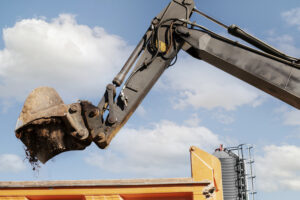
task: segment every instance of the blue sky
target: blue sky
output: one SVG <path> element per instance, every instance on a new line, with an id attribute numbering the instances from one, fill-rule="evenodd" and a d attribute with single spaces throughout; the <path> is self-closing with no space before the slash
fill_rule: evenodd
<path id="1" fill-rule="evenodd" d="M 221 142 L 228 146 L 249 143 L 255 145 L 258 199 L 273 200 L 288 198 L 297 198 L 300 188 L 300 112 L 294 108 L 201 61 L 196 60 L 181 51 L 176 65 L 167 70 L 145 99 L 139 108 L 114 140 L 109 148 L 103 151 L 92 145 L 84 151 L 63 153 L 41 167 L 39 172 L 32 172 L 30 165 L 26 162 L 22 143 L 15 138 L 14 133 L 15 122 L 22 108 L 22 103 L 30 91 L 36 87 L 48 85 L 56 88 L 66 103 L 70 103 L 80 99 L 87 99 L 96 104 L 103 94 L 105 87 L 119 70 L 134 47 L 148 27 L 152 18 L 160 12 L 167 4 L 169 0 L 137 0 L 123 1 L 111 0 L 77 1 L 71 0 L 37 1 L 0 1 L 0 122 L 2 138 L 0 142 L 0 180 L 10 181 L 19 180 L 59 180 L 175 177 L 189 176 L 189 145 L 196 145 L 211 153 Z M 299 36 L 300 26 L 300 1 L 267 0 L 237 1 L 195 0 L 197 8 L 227 24 L 235 24 L 285 52 L 300 58 Z M 192 19 L 218 33 L 226 35 L 225 30 L 200 17 L 194 15 Z"/>

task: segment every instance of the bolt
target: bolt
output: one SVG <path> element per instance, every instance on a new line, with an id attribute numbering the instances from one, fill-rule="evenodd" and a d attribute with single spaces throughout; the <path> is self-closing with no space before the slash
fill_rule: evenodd
<path id="1" fill-rule="evenodd" d="M 101 133 L 98 133 L 96 137 L 96 141 L 100 142 L 104 142 L 106 138 L 106 136 L 103 132 L 99 132 Z"/>
<path id="2" fill-rule="evenodd" d="M 74 131 L 72 133 L 71 131 L 71 135 L 74 137 L 77 137 L 77 133 L 78 132 Z"/>
<path id="3" fill-rule="evenodd" d="M 87 138 L 88 135 L 88 131 L 85 129 L 81 129 L 79 130 L 78 130 L 77 135 L 81 140 L 82 138 L 82 140 Z"/>
<path id="4" fill-rule="evenodd" d="M 190 146 L 190 151 L 195 151 L 196 150 L 194 146 L 192 146 L 191 148 Z"/>
<path id="5" fill-rule="evenodd" d="M 110 84 L 107 85 L 107 90 L 113 90 L 114 89 L 114 85 Z"/>
<path id="6" fill-rule="evenodd" d="M 209 188 L 209 193 L 214 193 L 215 189 L 214 187 L 210 189 Z"/>
<path id="7" fill-rule="evenodd" d="M 152 21 L 153 26 L 154 25 L 157 25 L 159 23 L 159 19 L 155 17 Z"/>
<path id="8" fill-rule="evenodd" d="M 99 109 L 95 109 L 91 111 L 88 116 L 90 117 L 88 118 L 92 118 L 98 116 L 99 116 L 100 112 Z"/>
<path id="9" fill-rule="evenodd" d="M 70 113 L 74 113 L 77 112 L 78 108 L 79 107 L 75 104 L 71 104 L 69 109 Z"/>

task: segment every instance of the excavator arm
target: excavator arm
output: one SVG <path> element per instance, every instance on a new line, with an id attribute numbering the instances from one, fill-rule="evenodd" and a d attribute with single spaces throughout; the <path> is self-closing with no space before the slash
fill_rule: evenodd
<path id="1" fill-rule="evenodd" d="M 223 37 L 211 31 L 200 25 L 190 22 L 190 17 L 194 12 L 203 14 L 195 8 L 193 0 L 173 0 L 162 12 L 153 19 L 149 28 L 144 35 L 121 70 L 113 80 L 111 84 L 107 85 L 105 93 L 97 106 L 92 105 L 89 101 L 82 101 L 68 105 L 64 104 L 53 88 L 38 88 L 31 93 L 25 102 L 22 112 L 18 120 L 16 131 L 16 135 L 26 145 L 28 153 L 33 161 L 37 159 L 43 163 L 62 152 L 70 150 L 82 150 L 93 141 L 101 148 L 107 147 L 113 138 L 127 121 L 162 74 L 176 60 L 178 52 L 182 49 L 195 58 L 203 60 L 272 95 L 295 107 L 300 109 L 300 66 L 296 58 L 289 57 L 252 36 L 235 26 L 228 27 L 222 24 L 229 32 L 253 45 L 258 49 L 251 48 Z M 116 95 L 116 87 L 121 87 L 120 93 Z"/>
<path id="2" fill-rule="evenodd" d="M 293 61 L 283 59 L 267 53 L 253 49 L 215 34 L 206 32 L 202 30 L 197 30 L 180 27 L 180 31 L 188 33 L 188 36 L 182 38 L 189 44 L 185 46 L 185 51 L 194 57 L 202 60 L 234 76 L 283 101 L 299 109 L 300 107 L 300 65 Z"/>

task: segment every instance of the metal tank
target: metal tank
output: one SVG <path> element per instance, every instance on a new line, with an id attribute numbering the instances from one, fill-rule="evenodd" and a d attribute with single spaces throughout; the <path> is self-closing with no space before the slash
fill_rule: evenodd
<path id="1" fill-rule="evenodd" d="M 239 158 L 240 157 L 228 149 L 224 149 L 222 145 L 221 146 L 221 147 L 215 151 L 213 155 L 220 159 L 220 163 L 221 161 L 222 174 L 223 192 L 224 200 L 246 200 L 247 198 L 247 190 L 245 178 L 245 169 L 243 160 Z"/>

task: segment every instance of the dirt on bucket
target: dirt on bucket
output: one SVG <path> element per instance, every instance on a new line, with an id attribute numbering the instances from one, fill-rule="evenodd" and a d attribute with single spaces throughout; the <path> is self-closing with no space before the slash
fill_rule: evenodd
<path id="1" fill-rule="evenodd" d="M 19 130 L 16 134 L 19 139 L 24 143 L 26 147 L 25 149 L 26 157 L 34 170 L 40 167 L 39 162 L 46 163 L 50 159 L 59 154 L 66 151 L 75 150 L 82 150 L 92 142 L 88 140 L 81 141 L 73 137 L 69 134 L 68 126 L 66 126 L 62 118 L 58 117 L 50 117 L 52 118 L 40 119 L 36 120 Z"/>

